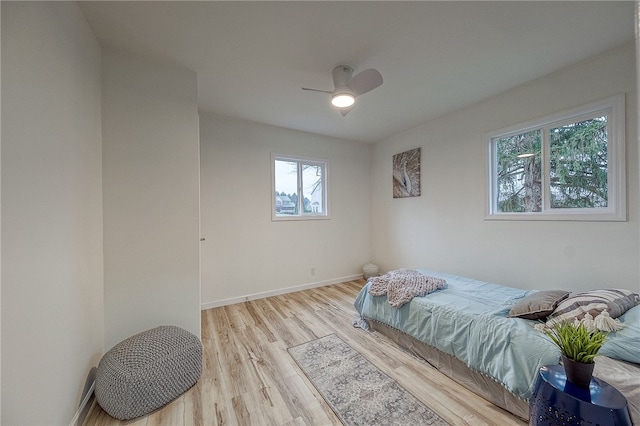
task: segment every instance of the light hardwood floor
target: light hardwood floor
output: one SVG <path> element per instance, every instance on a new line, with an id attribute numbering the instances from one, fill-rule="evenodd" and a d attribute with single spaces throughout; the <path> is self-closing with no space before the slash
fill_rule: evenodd
<path id="1" fill-rule="evenodd" d="M 364 279 L 202 311 L 203 373 L 198 383 L 178 399 L 145 417 L 127 422 L 121 422 L 108 416 L 95 402 L 85 420 L 84 425 L 261 425 L 341 425 L 339 420 L 287 353 L 287 348 L 333 333 L 337 335 L 394 379 L 452 425 L 525 425 L 526 423 L 470 392 L 434 369 L 430 365 L 403 351 L 379 333 L 371 333 L 351 326 L 356 313 L 353 302 L 357 294 L 364 284 Z"/>

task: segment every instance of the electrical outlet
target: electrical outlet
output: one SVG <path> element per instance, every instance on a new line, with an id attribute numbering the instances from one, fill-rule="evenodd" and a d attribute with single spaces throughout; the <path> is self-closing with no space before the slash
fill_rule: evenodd
<path id="1" fill-rule="evenodd" d="M 310 273 L 311 275 L 315 275 L 316 273 L 316 269 L 315 267 L 311 267 L 310 269 Z"/>

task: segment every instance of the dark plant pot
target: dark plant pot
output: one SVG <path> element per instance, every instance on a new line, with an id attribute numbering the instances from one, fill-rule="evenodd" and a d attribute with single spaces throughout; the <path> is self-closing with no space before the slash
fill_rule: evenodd
<path id="1" fill-rule="evenodd" d="M 582 363 L 566 357 L 563 354 L 561 357 L 566 375 L 568 381 L 576 386 L 583 388 L 589 388 L 595 365 L 595 363 Z"/>

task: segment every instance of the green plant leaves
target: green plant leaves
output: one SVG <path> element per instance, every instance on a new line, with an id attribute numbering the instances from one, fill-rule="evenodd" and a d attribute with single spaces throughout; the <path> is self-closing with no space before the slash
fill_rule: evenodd
<path id="1" fill-rule="evenodd" d="M 598 330 L 588 331 L 584 324 L 580 323 L 577 325 L 568 321 L 555 323 L 552 328 L 545 330 L 545 332 L 565 357 L 584 363 L 593 363 L 595 357 L 606 340 L 607 336 L 605 332 Z"/>

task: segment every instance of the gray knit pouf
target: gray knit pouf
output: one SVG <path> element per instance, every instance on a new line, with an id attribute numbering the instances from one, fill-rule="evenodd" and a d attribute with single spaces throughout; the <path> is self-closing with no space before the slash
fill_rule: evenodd
<path id="1" fill-rule="evenodd" d="M 120 420 L 127 420 L 142 416 L 168 403 L 186 391 L 198 381 L 202 368 L 202 346 L 199 338 L 187 331 L 175 326 L 161 326 L 133 336 L 117 344 L 102 357 L 97 369 L 95 387 L 96 402 L 111 416 Z"/>

